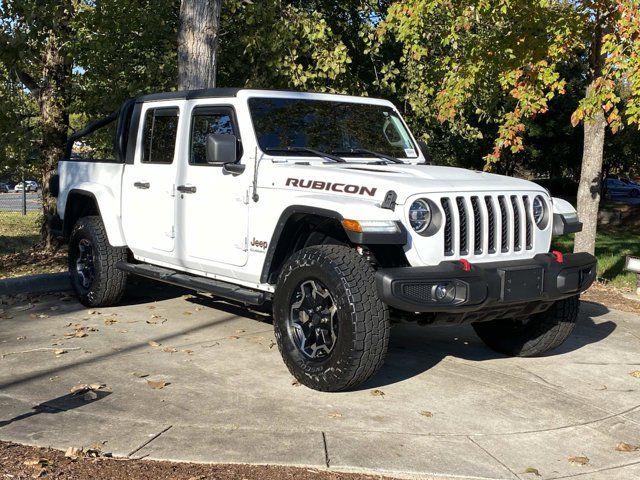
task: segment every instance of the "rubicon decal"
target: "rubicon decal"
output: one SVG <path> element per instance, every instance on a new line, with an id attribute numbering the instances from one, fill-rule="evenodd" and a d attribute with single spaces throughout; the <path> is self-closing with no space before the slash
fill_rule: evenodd
<path id="1" fill-rule="evenodd" d="M 311 189 L 353 194 L 362 195 L 374 196 L 378 188 L 341 183 L 335 183 L 316 180 L 309 180 L 293 178 L 288 178 L 286 181 L 286 186 Z"/>

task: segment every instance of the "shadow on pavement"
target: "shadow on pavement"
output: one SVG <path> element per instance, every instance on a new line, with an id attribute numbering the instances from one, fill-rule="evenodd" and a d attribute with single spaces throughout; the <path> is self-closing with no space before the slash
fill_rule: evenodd
<path id="1" fill-rule="evenodd" d="M 111 394 L 111 392 L 105 391 L 94 391 L 95 398 L 86 397 L 79 394 L 69 394 L 46 401 L 33 407 L 30 412 L 22 414 L 8 420 L 0 420 L 0 428 L 27 418 L 41 414 L 54 414 L 69 411 L 97 401 Z"/>

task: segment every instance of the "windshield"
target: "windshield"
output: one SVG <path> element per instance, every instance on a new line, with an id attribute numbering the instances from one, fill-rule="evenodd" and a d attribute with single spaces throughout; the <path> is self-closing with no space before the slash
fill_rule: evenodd
<path id="1" fill-rule="evenodd" d="M 409 134 L 402 121 L 392 108 L 386 106 L 332 101 L 307 100 L 284 98 L 268 98 L 257 97 L 250 98 L 248 102 L 259 146 L 265 152 L 273 151 L 283 155 L 314 156 L 311 152 L 296 149 L 307 148 L 341 156 L 375 157 L 374 152 L 402 159 L 415 159 L 418 155 Z"/>

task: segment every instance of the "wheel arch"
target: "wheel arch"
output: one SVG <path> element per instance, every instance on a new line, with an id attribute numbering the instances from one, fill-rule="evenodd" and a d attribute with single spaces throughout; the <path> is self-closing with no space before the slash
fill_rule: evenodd
<path id="1" fill-rule="evenodd" d="M 335 210 L 305 205 L 294 205 L 286 208 L 282 213 L 277 223 L 267 250 L 260 279 L 264 283 L 275 283 L 280 270 L 291 255 L 301 249 L 309 246 L 329 243 L 347 245 L 354 247 L 358 245 L 369 245 L 365 234 L 346 231 L 342 224 L 343 215 Z M 376 233 L 374 244 L 371 248 L 384 246 L 391 254 L 389 258 L 394 257 L 393 265 L 406 264 L 403 247 L 406 243 L 407 231 L 400 225 L 400 234 L 387 234 L 385 239 Z"/>
<path id="2" fill-rule="evenodd" d="M 63 235 L 65 239 L 68 239 L 74 226 L 78 219 L 85 216 L 94 215 L 100 216 L 104 224 L 108 239 L 111 246 L 127 246 L 122 229 L 120 216 L 114 207 L 119 200 L 114 197 L 111 192 L 104 187 L 99 185 L 93 185 L 90 187 L 81 187 L 70 190 L 67 196 L 64 210 L 63 227 Z"/>

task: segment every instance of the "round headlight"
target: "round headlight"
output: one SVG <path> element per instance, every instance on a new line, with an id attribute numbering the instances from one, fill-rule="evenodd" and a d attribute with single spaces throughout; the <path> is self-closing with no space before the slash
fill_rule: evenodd
<path id="1" fill-rule="evenodd" d="M 409 221 L 412 228 L 418 233 L 424 232 L 430 226 L 432 214 L 431 209 L 427 201 L 423 199 L 418 199 L 413 202 L 409 211 Z"/>
<path id="2" fill-rule="evenodd" d="M 545 214 L 546 204 L 541 196 L 536 196 L 533 201 L 532 209 L 533 213 L 533 217 L 538 227 L 542 228 L 545 218 Z"/>

